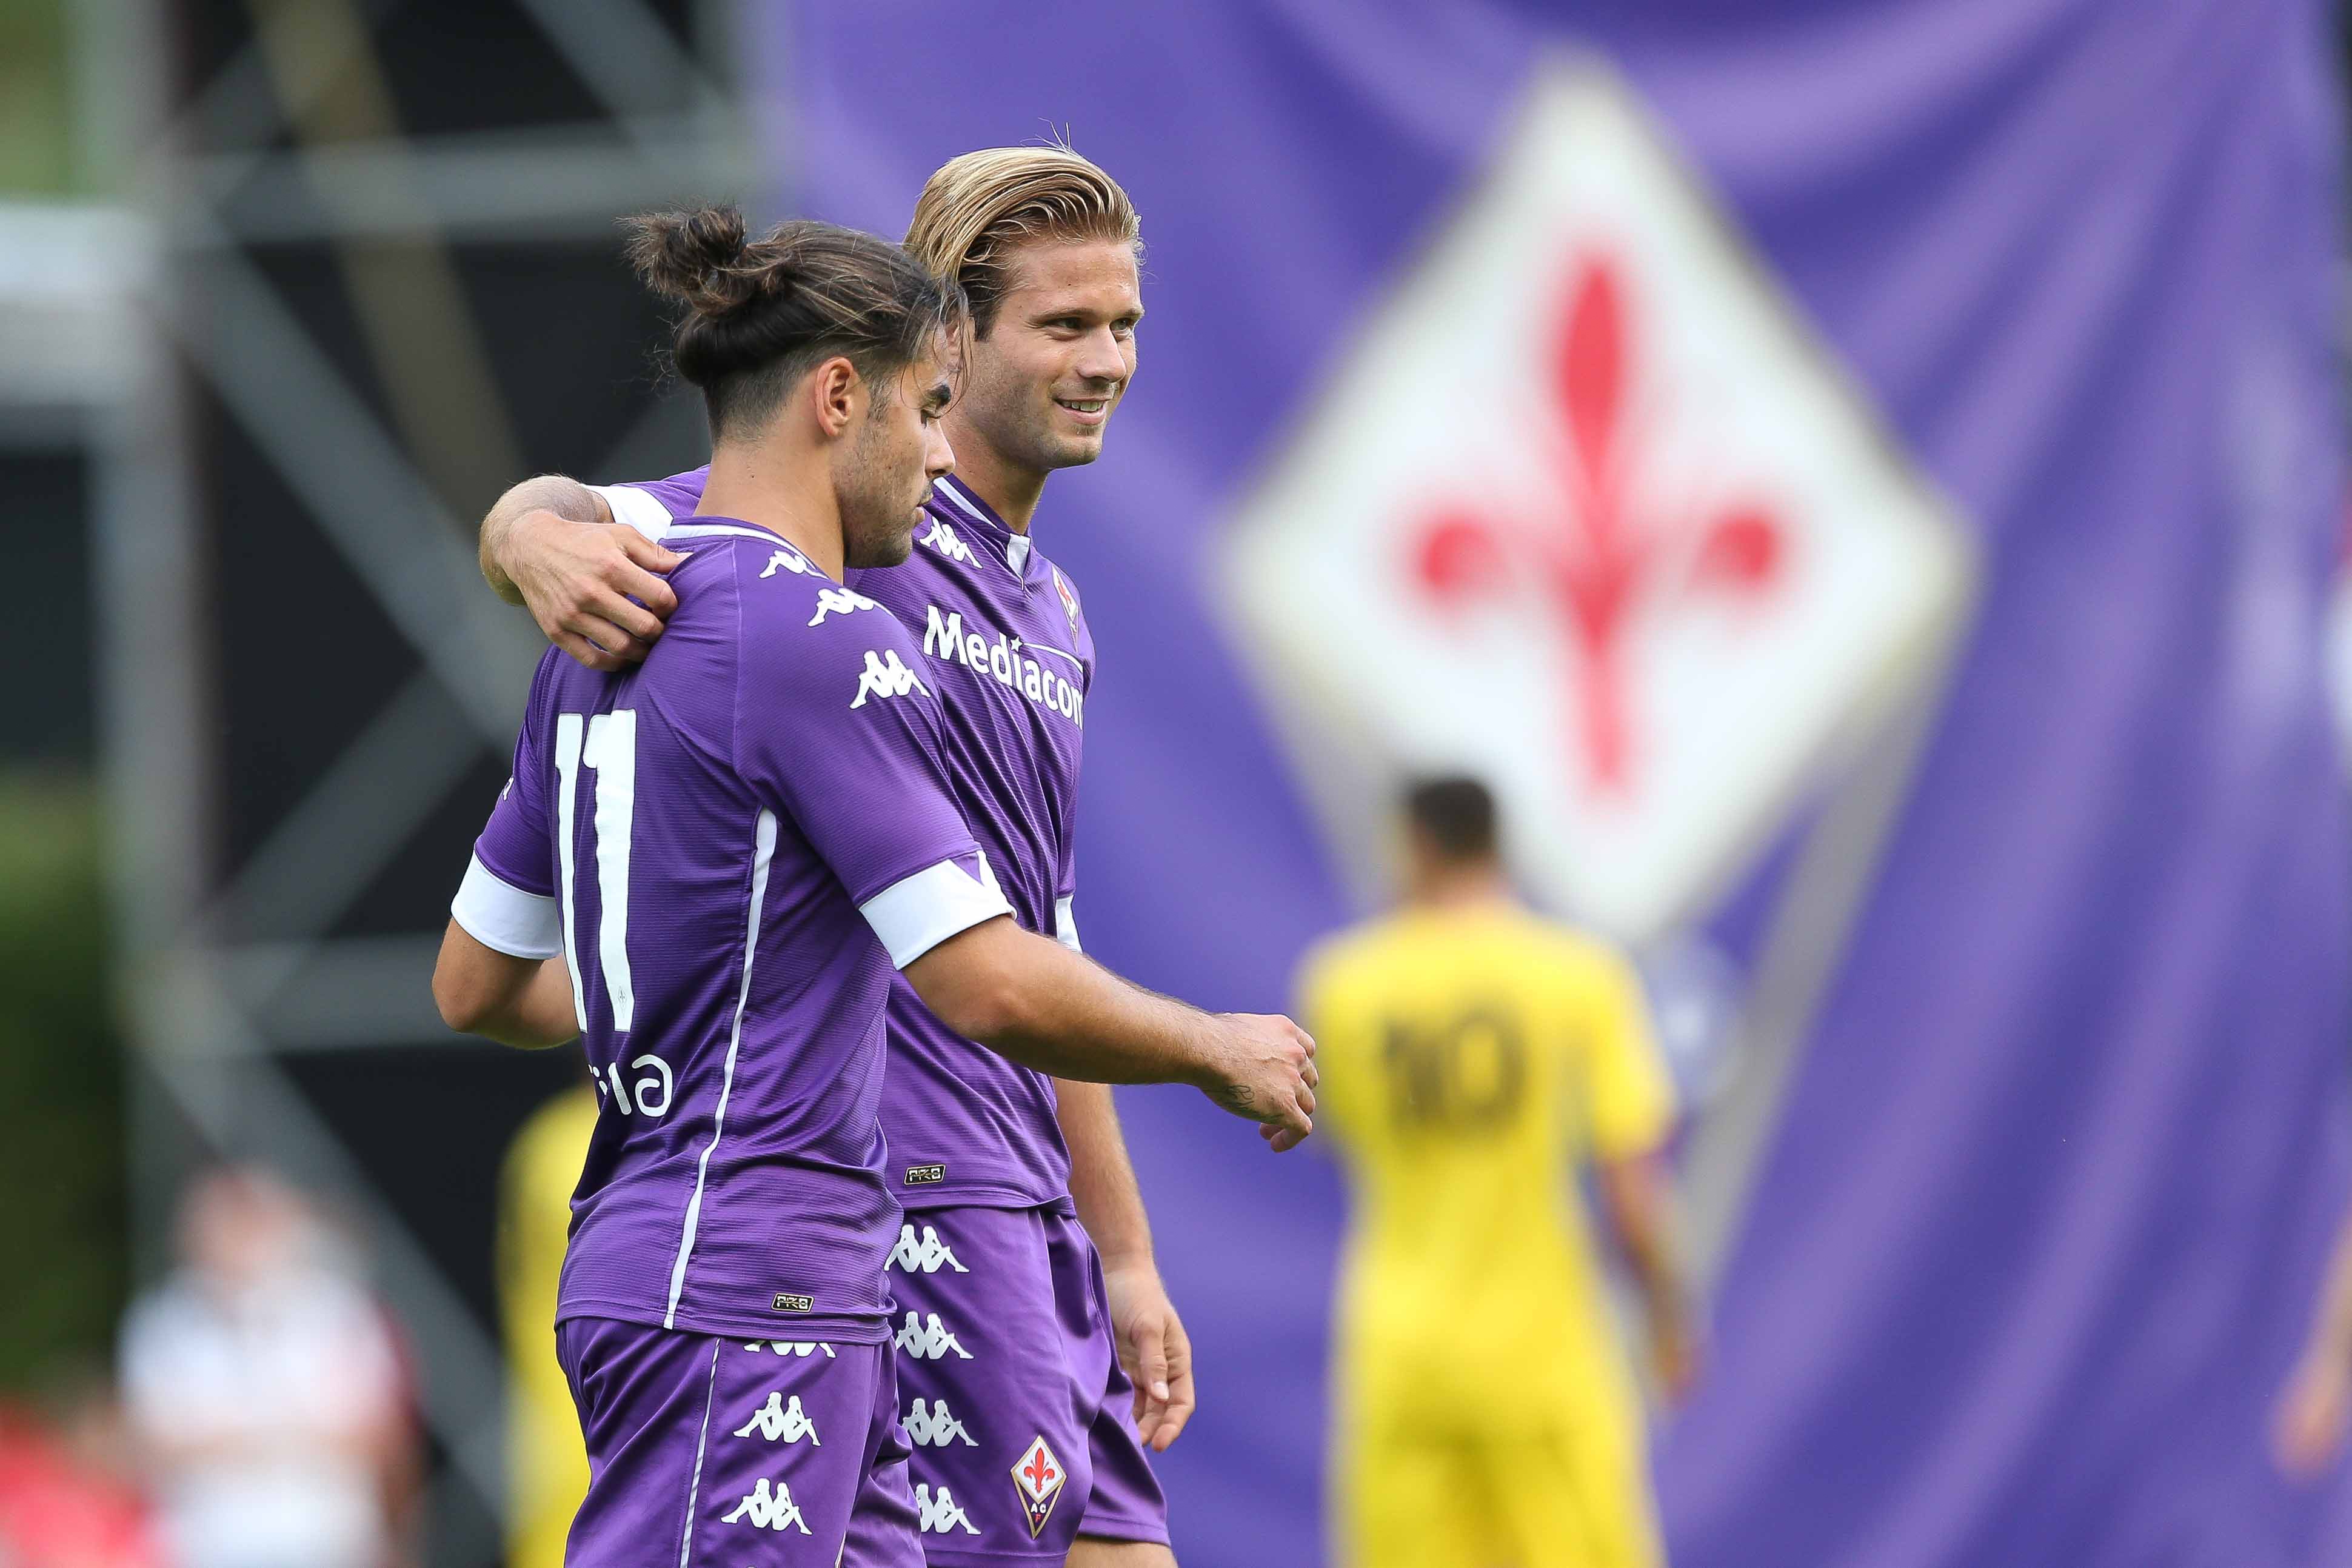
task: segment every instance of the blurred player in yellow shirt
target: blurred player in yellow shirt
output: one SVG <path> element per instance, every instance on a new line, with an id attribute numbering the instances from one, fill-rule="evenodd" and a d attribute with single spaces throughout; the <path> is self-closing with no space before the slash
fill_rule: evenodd
<path id="1" fill-rule="evenodd" d="M 1637 1568 L 1662 1562 L 1647 1482 L 1639 1390 L 1617 1334 L 1577 1190 L 1580 1166 L 1592 1164 L 1604 1206 L 1642 1293 L 1659 1387 L 1678 1397 L 1693 1373 L 1692 1340 L 1666 1233 L 1666 1191 L 1656 1155 L 1674 1120 L 1673 1091 L 1654 1047 L 1637 977 L 1619 953 L 1531 913 L 1512 894 L 1499 851 L 1493 798 L 1477 780 L 1448 778 L 1416 786 L 1406 798 L 1410 876 L 1403 908 L 1321 944 L 1301 971 L 1302 1020 L 1319 1041 L 1319 1127 L 1344 1155 L 1354 1199 L 1336 1335 L 1335 1469 L 1341 1560 L 1358 1568 Z"/>
<path id="2" fill-rule="evenodd" d="M 588 1465 L 576 1407 L 556 1354 L 554 1333 L 559 1278 L 571 1218 L 571 1198 L 580 1178 L 597 1113 L 597 1096 L 584 1082 L 556 1096 L 534 1113 L 517 1134 L 504 1162 L 499 1207 L 499 1282 L 509 1374 L 507 1568 L 562 1568 L 568 1531 L 587 1490 Z"/>

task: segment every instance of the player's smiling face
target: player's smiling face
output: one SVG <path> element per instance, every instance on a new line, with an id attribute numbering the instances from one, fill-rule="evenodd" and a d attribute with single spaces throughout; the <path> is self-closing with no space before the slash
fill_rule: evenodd
<path id="1" fill-rule="evenodd" d="M 1094 462 L 1100 454 L 1104 428 L 1137 371 L 1136 329 L 1143 314 L 1137 264 L 1130 246 L 1116 240 L 1043 241 L 1019 248 L 1009 260 L 1010 282 L 985 338 L 974 342 L 958 408 L 959 418 L 1008 465 L 1037 473 Z"/>

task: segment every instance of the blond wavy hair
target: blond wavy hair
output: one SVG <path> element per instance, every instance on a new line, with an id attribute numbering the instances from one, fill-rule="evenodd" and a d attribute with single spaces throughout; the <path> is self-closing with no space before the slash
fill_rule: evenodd
<path id="1" fill-rule="evenodd" d="M 974 335 L 985 338 L 1010 282 L 1010 260 L 1019 247 L 1032 243 L 1100 240 L 1126 243 L 1140 259 L 1139 218 L 1125 190 L 1100 167 L 1065 145 L 986 149 L 961 155 L 943 165 L 926 182 L 903 245 L 908 255 L 935 276 L 959 284 L 968 300 Z"/>

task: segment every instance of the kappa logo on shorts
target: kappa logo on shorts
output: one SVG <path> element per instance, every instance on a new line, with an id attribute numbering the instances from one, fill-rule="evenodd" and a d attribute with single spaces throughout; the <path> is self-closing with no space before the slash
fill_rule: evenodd
<path id="1" fill-rule="evenodd" d="M 804 1313 L 813 1311 L 813 1297 L 809 1295 L 786 1292 L 777 1292 L 772 1299 L 772 1310 L 781 1312 L 798 1312 Z"/>
<path id="2" fill-rule="evenodd" d="M 721 1522 L 740 1523 L 781 1532 L 789 1528 L 806 1535 L 811 1533 L 784 1481 L 775 1481 L 772 1494 L 770 1481 L 763 1478 L 757 1480 L 754 1491 L 741 1499 L 732 1511 L 722 1517 Z"/>
<path id="3" fill-rule="evenodd" d="M 742 1348 L 754 1354 L 766 1349 L 780 1356 L 805 1357 L 821 1352 L 824 1356 L 829 1359 L 835 1358 L 835 1353 L 829 1343 L 816 1342 L 747 1342 Z"/>
<path id="4" fill-rule="evenodd" d="M 919 1531 L 926 1533 L 950 1533 L 959 1527 L 964 1533 L 975 1535 L 980 1533 L 953 1497 L 949 1488 L 943 1484 L 935 1492 L 925 1483 L 916 1483 L 914 1491 L 919 1515 Z"/>
<path id="5" fill-rule="evenodd" d="M 1067 1476 L 1041 1435 L 1035 1437 L 1012 1469 L 1012 1479 L 1022 1503 L 1029 1531 L 1034 1539 L 1040 1535 L 1065 1486 Z"/>
<path id="6" fill-rule="evenodd" d="M 928 1224 L 922 1227 L 921 1239 L 918 1242 L 914 1224 L 902 1224 L 899 1239 L 886 1266 L 929 1274 L 945 1265 L 959 1273 L 970 1272 L 957 1258 L 950 1246 L 940 1238 L 935 1228 Z"/>
<path id="7" fill-rule="evenodd" d="M 751 1416 L 747 1423 L 732 1434 L 739 1437 L 747 1437 L 756 1430 L 769 1442 L 795 1443 L 805 1437 L 812 1446 L 823 1446 L 813 1423 L 803 1411 L 798 1396 L 790 1396 L 788 1405 L 781 1390 L 769 1395 L 765 1405 Z"/>
<path id="8" fill-rule="evenodd" d="M 944 1359 L 950 1352 L 961 1359 L 972 1359 L 971 1354 L 961 1346 L 955 1334 L 945 1328 L 938 1313 L 929 1314 L 927 1322 L 915 1312 L 909 1309 L 894 1342 L 897 1349 L 918 1360 Z"/>
<path id="9" fill-rule="evenodd" d="M 960 1419 L 952 1416 L 944 1398 L 933 1401 L 927 1411 L 925 1400 L 916 1397 L 901 1425 L 912 1447 L 946 1447 L 960 1441 L 965 1446 L 978 1446 Z"/>
<path id="10" fill-rule="evenodd" d="M 946 1167 L 942 1163 L 910 1166 L 907 1168 L 904 1178 L 904 1185 L 910 1186 L 938 1185 L 945 1181 Z"/>

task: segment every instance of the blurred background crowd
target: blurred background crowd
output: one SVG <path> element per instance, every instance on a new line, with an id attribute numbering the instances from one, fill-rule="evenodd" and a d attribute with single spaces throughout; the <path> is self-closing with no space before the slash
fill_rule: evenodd
<path id="1" fill-rule="evenodd" d="M 2352 1561 L 2352 1490 L 2328 1438 L 2352 1390 L 2352 1342 L 2281 1426 L 2352 1177 L 2352 873 L 2338 720 L 2352 660 L 2344 570 L 2344 18 L 2320 0 L 1439 0 L 1073 7 L 754 0 L 0 0 L 0 476 L 16 667 L 0 741 L 0 1568 L 551 1566 L 582 1470 L 542 1326 L 592 1102 L 569 1055 L 509 1053 L 441 1029 L 425 981 L 469 841 L 500 780 L 538 637 L 475 574 L 473 522 L 525 474 L 649 478 L 705 459 L 700 409 L 659 376 L 660 317 L 617 259 L 615 214 L 692 197 L 898 232 L 925 174 L 954 152 L 1065 133 L 1133 194 L 1147 243 L 1142 367 L 1100 465 L 1059 479 L 1039 522 L 1098 639 L 1079 853 L 1088 949 L 1138 979 L 1220 1008 L 1286 1007 L 1299 956 L 1393 885 L 1387 812 L 1406 771 L 1461 767 L 1496 782 L 1524 891 L 1633 948 L 1685 1109 L 1675 1148 L 1704 1303 L 1706 1375 L 1654 1456 L 1669 1553 L 1698 1568 L 2312 1568 Z M 1261 1165 L 1252 1140 L 1179 1094 L 1121 1095 L 1167 1280 L 1197 1343 L 1203 1408 L 1160 1469 L 1195 1568 L 1320 1561 L 1328 1313 L 1342 1197 L 1328 1164 Z"/>

